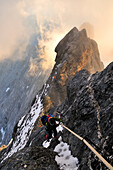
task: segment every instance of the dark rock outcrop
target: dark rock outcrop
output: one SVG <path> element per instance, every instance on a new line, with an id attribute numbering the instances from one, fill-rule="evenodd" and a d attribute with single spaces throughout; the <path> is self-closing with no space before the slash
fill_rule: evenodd
<path id="1" fill-rule="evenodd" d="M 68 84 L 67 89 L 67 98 L 64 104 L 61 105 L 58 109 L 59 112 L 63 114 L 62 117 L 64 124 L 79 135 L 84 138 L 91 144 L 95 147 L 96 144 L 96 149 L 107 161 L 113 165 L 113 159 L 112 155 L 113 151 L 112 145 L 113 141 L 113 133 L 112 135 L 113 127 L 113 63 L 111 63 L 105 70 L 99 73 L 96 73 L 92 75 L 89 75 L 89 71 L 83 70 L 76 74 Z M 100 162 L 92 152 L 85 145 L 85 144 L 66 130 L 64 130 L 63 135 L 63 140 L 69 143 L 72 152 L 74 156 L 75 156 L 79 159 L 80 167 L 78 167 L 82 170 L 86 169 L 90 169 L 92 166 L 92 169 L 107 169 L 104 164 Z"/>
<path id="2" fill-rule="evenodd" d="M 41 127 L 33 131 L 26 145 L 26 147 L 31 146 L 42 146 L 42 144 L 46 139 L 46 130 L 44 126 Z"/>
<path id="3" fill-rule="evenodd" d="M 113 164 L 113 159 L 112 155 L 113 149 L 112 150 L 113 136 L 112 132 L 113 130 L 113 63 L 111 63 L 106 69 L 101 72 L 96 73 L 91 75 L 87 70 L 82 70 L 75 75 L 69 82 L 67 86 L 67 96 L 65 102 L 60 105 L 60 106 L 56 108 L 56 111 L 60 113 L 64 124 L 73 131 L 79 135 L 87 140 L 112 166 Z M 80 170 L 88 170 L 92 168 L 93 170 L 98 169 L 102 169 L 104 170 L 108 168 L 102 163 L 101 164 L 99 160 L 91 150 L 81 141 L 68 131 L 64 129 L 62 134 L 59 134 L 63 137 L 63 141 L 68 143 L 72 152 L 73 156 L 78 158 L 80 166 L 79 167 Z M 41 146 L 44 140 L 45 133 L 44 126 L 34 131 L 31 135 L 27 144 L 27 148 L 31 143 L 31 146 Z M 49 148 L 54 149 L 55 145 L 53 146 L 52 141 Z"/>
<path id="4" fill-rule="evenodd" d="M 73 28 L 59 43 L 56 48 L 55 51 L 57 53 L 55 61 L 56 61 L 56 63 L 48 80 L 48 81 L 45 83 L 49 85 L 47 92 L 45 96 L 43 96 L 43 99 L 44 111 L 48 111 L 50 107 L 52 107 L 58 103 L 59 101 L 59 104 L 63 102 L 65 100 L 67 92 L 66 91 L 66 87 L 70 79 L 79 71 L 83 69 L 84 69 L 88 70 L 91 74 L 96 72 L 97 71 L 102 71 L 104 68 L 103 64 L 100 60 L 100 58 L 97 43 L 93 40 L 87 37 L 87 35 L 85 29 L 81 30 L 83 31 L 78 31 L 78 29 L 77 28 Z M 56 79 L 56 80 L 53 79 L 54 75 Z"/>
<path id="5" fill-rule="evenodd" d="M 47 149 L 46 149 L 42 147 L 28 147 L 30 148 L 25 148 L 22 150 L 16 153 L 11 157 L 9 158 L 1 164 L 0 165 L 0 169 L 3 170 L 26 170 L 24 169 L 31 170 L 59 170 L 59 168 L 57 164 L 56 165 L 55 157 L 56 153 Z"/>

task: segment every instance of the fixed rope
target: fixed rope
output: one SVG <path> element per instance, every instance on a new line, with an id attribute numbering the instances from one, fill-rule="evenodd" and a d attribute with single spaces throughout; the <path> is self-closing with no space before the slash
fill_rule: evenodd
<path id="1" fill-rule="evenodd" d="M 95 153 L 95 154 L 107 167 L 111 170 L 113 170 L 113 167 L 100 155 L 88 142 L 83 138 L 71 130 L 62 123 L 60 123 L 61 125 L 75 136 L 85 143 L 91 150 L 91 151 Z"/>

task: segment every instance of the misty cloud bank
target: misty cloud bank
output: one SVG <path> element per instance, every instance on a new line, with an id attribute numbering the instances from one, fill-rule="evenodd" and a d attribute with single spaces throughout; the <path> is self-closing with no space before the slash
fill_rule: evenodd
<path id="1" fill-rule="evenodd" d="M 0 60 L 7 58 L 13 59 L 17 59 L 12 57 L 16 49 L 19 49 L 20 55 L 16 58 L 21 60 L 21 55 L 26 49 L 27 45 L 30 40 L 30 38 L 33 34 L 37 34 L 40 36 L 37 36 L 38 46 L 37 51 L 40 46 L 40 56 L 43 60 L 42 64 L 43 68 L 47 68 L 53 65 L 54 63 L 55 54 L 54 49 L 57 44 L 69 30 L 76 26 L 78 28 L 82 28 L 84 27 L 83 23 L 88 23 L 85 27 L 89 24 L 91 29 L 89 31 L 88 35 L 92 38 L 96 40 L 99 46 L 100 56 L 105 65 L 109 64 L 113 59 L 113 39 L 110 37 L 113 37 L 113 15 L 112 11 L 113 1 L 111 0 L 107 1 L 99 0 L 101 1 L 95 0 L 79 0 L 81 1 L 73 0 L 42 0 L 39 1 L 35 0 L 16 0 L 18 1 L 12 0 L 7 0 L 0 2 L 0 24 L 1 22 L 0 31 Z M 37 71 L 36 61 L 31 60 L 31 68 L 35 63 L 35 68 Z M 34 17 L 34 20 L 30 19 Z"/>

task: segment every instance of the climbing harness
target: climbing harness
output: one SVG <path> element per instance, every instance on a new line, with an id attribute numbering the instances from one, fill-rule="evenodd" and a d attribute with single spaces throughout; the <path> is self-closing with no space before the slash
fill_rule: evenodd
<path id="1" fill-rule="evenodd" d="M 63 127 L 73 134 L 75 136 L 82 141 L 90 148 L 92 152 L 94 152 L 97 157 L 111 170 L 113 170 L 113 167 L 100 155 L 88 142 L 83 138 L 71 130 L 62 123 L 60 123 L 62 126 Z M 59 114 L 59 119 L 60 117 L 60 113 L 56 112 Z"/>

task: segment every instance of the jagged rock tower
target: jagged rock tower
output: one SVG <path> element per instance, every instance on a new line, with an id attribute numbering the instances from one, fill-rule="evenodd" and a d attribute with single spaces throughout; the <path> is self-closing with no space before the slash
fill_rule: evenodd
<path id="1" fill-rule="evenodd" d="M 57 53 L 55 61 L 56 61 L 55 65 L 49 78 L 47 82 L 48 86 L 48 88 L 47 92 L 45 96 L 43 96 L 44 111 L 47 111 L 53 106 L 57 103 L 58 104 L 62 103 L 66 97 L 66 88 L 67 84 L 72 77 L 79 71 L 83 69 L 85 69 L 91 73 L 92 74 L 96 72 L 97 71 L 101 72 L 104 68 L 104 66 L 100 59 L 97 43 L 93 40 L 87 37 L 87 34 L 85 29 L 84 29 L 81 31 L 74 27 L 59 43 L 55 49 L 56 54 Z M 53 80 L 54 75 L 56 80 Z"/>

